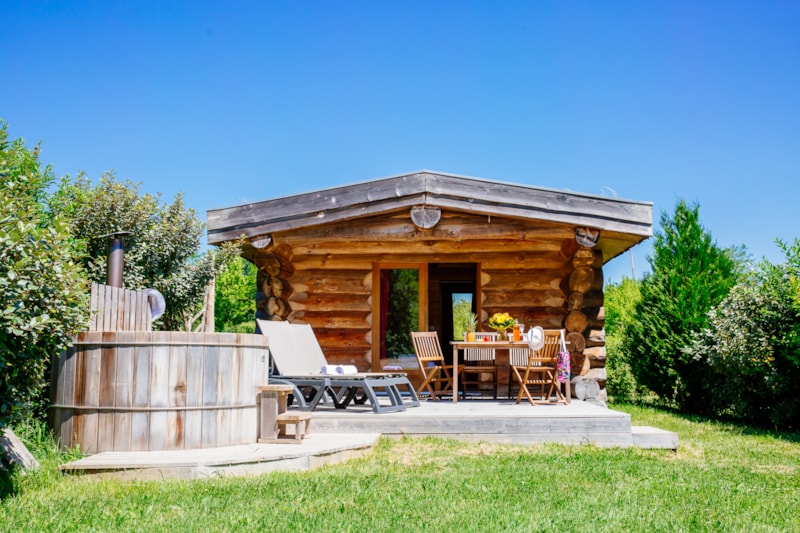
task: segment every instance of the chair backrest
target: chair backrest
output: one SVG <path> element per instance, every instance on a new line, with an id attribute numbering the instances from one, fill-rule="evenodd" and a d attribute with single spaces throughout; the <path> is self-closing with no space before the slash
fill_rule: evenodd
<path id="1" fill-rule="evenodd" d="M 544 330 L 544 344 L 533 356 L 539 363 L 544 364 L 557 363 L 558 353 L 563 349 L 565 342 L 563 329 L 552 329 L 550 330 Z"/>
<path id="2" fill-rule="evenodd" d="M 423 371 L 428 367 L 428 363 L 432 362 L 439 365 L 444 364 L 444 359 L 436 331 L 430 332 L 411 332 L 412 341 L 417 359 L 420 366 Z"/>
<path id="3" fill-rule="evenodd" d="M 556 358 L 558 352 L 561 348 L 563 340 L 563 330 L 559 329 L 557 330 L 544 330 L 544 346 L 539 351 L 541 357 L 549 357 Z"/>
<path id="4" fill-rule="evenodd" d="M 292 376 L 312 374 L 319 374 L 323 366 L 327 365 L 327 361 L 309 324 L 292 324 L 288 322 L 256 320 L 262 334 L 267 335 L 270 353 L 278 370 L 281 375 Z"/>
<path id="5" fill-rule="evenodd" d="M 551 329 L 549 330 L 544 330 L 544 345 L 538 350 L 532 350 L 529 348 L 514 348 L 510 350 L 510 364 L 513 366 L 538 366 L 555 364 L 558 359 L 558 352 L 565 349 L 565 331 L 562 329 Z"/>
<path id="6" fill-rule="evenodd" d="M 495 350 L 491 348 L 470 348 L 464 350 L 464 361 L 474 362 L 475 361 L 495 361 Z M 485 338 L 489 338 L 491 340 L 495 340 L 497 336 L 497 332 L 475 332 L 475 341 L 481 341 Z"/>

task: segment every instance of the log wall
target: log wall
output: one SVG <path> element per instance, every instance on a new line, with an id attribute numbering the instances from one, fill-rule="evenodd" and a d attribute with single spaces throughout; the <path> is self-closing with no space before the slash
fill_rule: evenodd
<path id="1" fill-rule="evenodd" d="M 571 357 L 571 371 L 574 376 L 585 376 L 593 365 L 605 367 L 605 341 L 604 324 L 602 254 L 590 247 L 579 246 L 575 251 L 571 260 L 572 270 L 564 282 L 564 289 L 568 294 L 565 307 L 566 315 L 564 319 L 564 326 L 567 332 Z M 605 386 L 605 379 L 601 385 Z"/>
<path id="2" fill-rule="evenodd" d="M 416 228 L 407 211 L 389 216 L 373 217 L 272 234 L 271 246 L 254 252 L 251 258 L 258 268 L 258 318 L 310 323 L 330 364 L 355 364 L 363 371 L 372 370 L 373 289 L 373 268 L 375 264 L 446 263 L 476 263 L 480 265 L 479 298 L 481 329 L 488 331 L 488 319 L 494 312 L 508 312 L 527 326 L 539 325 L 546 328 L 566 328 L 572 342 L 575 374 L 585 374 L 591 365 L 604 366 L 604 347 L 602 309 L 602 255 L 589 247 L 577 245 L 573 227 L 443 211 L 439 224 L 428 230 Z"/>

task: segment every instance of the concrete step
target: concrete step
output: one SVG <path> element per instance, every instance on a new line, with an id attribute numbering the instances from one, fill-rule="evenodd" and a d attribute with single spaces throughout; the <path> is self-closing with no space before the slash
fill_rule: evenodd
<path id="1" fill-rule="evenodd" d="M 189 450 L 127 452 L 102 452 L 59 466 L 60 470 L 66 473 L 87 475 L 95 477 L 128 480 L 194 479 L 218 477 L 256 475 L 276 471 L 295 471 L 308 470 L 327 464 L 334 464 L 370 454 L 380 437 L 378 433 L 369 433 L 342 435 L 330 434 L 315 434 L 311 432 L 300 445 L 290 443 L 272 444 L 254 444 Z"/>
<path id="2" fill-rule="evenodd" d="M 632 426 L 631 431 L 632 433 L 633 445 L 642 448 L 648 448 L 669 449 L 676 450 L 678 446 L 678 437 L 677 433 L 672 432 L 648 426 Z"/>

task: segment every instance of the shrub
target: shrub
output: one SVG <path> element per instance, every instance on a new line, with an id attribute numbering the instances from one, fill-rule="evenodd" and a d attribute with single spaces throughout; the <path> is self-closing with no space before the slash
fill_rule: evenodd
<path id="1" fill-rule="evenodd" d="M 217 276 L 215 287 L 215 325 L 217 331 L 243 333 L 253 333 L 255 326 L 255 318 L 256 266 L 240 257 L 232 261 L 229 266 Z"/>
<path id="2" fill-rule="evenodd" d="M 164 330 L 183 330 L 191 327 L 191 318 L 201 305 L 208 283 L 239 254 L 239 244 L 225 244 L 220 249 L 200 253 L 200 242 L 205 226 L 196 216 L 193 209 L 184 207 L 182 197 L 179 193 L 171 204 L 161 204 L 159 196 L 140 193 L 138 184 L 129 181 L 119 182 L 112 173 L 103 175 L 97 185 L 93 185 L 87 177 L 81 174 L 73 180 L 64 178 L 49 203 L 52 213 L 68 217 L 74 237 L 85 243 L 87 250 L 84 265 L 91 280 L 104 284 L 106 280 L 108 241 L 97 237 L 118 231 L 131 231 L 133 235 L 125 239 L 125 267 L 123 278 L 125 287 L 132 289 L 154 288 L 162 293 L 166 302 L 165 314 L 153 327 Z"/>
<path id="3" fill-rule="evenodd" d="M 627 353 L 623 348 L 622 343 L 626 330 L 635 321 L 634 313 L 635 307 L 640 299 L 640 282 L 631 278 L 623 278 L 620 284 L 612 284 L 606 287 L 604 297 L 606 314 L 605 322 L 607 358 L 606 362 L 607 374 L 607 382 L 606 386 L 610 401 L 621 402 L 630 402 L 635 400 L 637 395 L 637 384 L 630 367 Z"/>
<path id="4" fill-rule="evenodd" d="M 42 169 L 38 159 L 38 149 L 28 150 L 21 139 L 9 143 L 6 123 L 0 123 L 0 429 L 25 417 L 33 408 L 45 385 L 45 373 L 52 357 L 67 347 L 75 333 L 84 327 L 88 318 L 88 295 L 86 278 L 76 259 L 76 253 L 65 221 L 59 217 L 49 220 L 44 216 L 41 202 L 52 179 L 50 168 Z"/>
<path id="5" fill-rule="evenodd" d="M 766 423 L 785 429 L 797 429 L 800 425 L 800 399 L 796 394 L 800 387 L 800 313 L 795 291 L 800 255 L 800 244 L 795 241 L 793 258 L 791 248 L 785 246 L 788 262 L 783 265 L 773 265 L 763 261 L 759 270 L 731 290 L 727 298 L 709 313 L 709 326 L 696 336 L 686 352 L 699 365 L 707 365 L 711 372 L 712 380 L 708 401 L 715 414 L 762 425 Z"/>

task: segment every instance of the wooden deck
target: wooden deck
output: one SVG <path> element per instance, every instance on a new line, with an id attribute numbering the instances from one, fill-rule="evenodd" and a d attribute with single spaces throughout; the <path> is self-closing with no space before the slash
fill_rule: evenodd
<path id="1" fill-rule="evenodd" d="M 351 407 L 344 411 L 322 406 L 312 413 L 311 432 L 301 444 L 256 444 L 207 449 L 157 452 L 106 452 L 87 457 L 61 466 L 63 472 L 126 479 L 159 479 L 174 478 L 189 479 L 224 476 L 254 475 L 283 470 L 308 470 L 324 464 L 332 464 L 368 454 L 381 435 L 392 437 L 410 436 L 415 437 L 434 436 L 476 442 L 480 441 L 524 445 L 554 442 L 578 445 L 591 444 L 602 447 L 633 446 L 648 448 L 677 449 L 678 434 L 650 427 L 632 427 L 629 415 L 587 402 L 575 401 L 568 405 L 559 404 L 543 405 L 516 404 L 512 401 L 469 400 L 456 403 L 442 400 L 437 402 L 423 401 L 419 407 L 396 413 L 376 414 L 368 407 Z"/>
<path id="2" fill-rule="evenodd" d="M 352 433 L 379 432 L 385 436 L 434 436 L 476 442 L 480 441 L 527 445 L 551 442 L 570 444 L 591 444 L 603 447 L 618 447 L 636 446 L 650 448 L 677 449 L 677 434 L 653 428 L 633 427 L 629 415 L 592 403 L 574 400 L 569 404 L 539 404 L 532 406 L 526 402 L 518 404 L 511 400 L 465 400 L 455 404 L 445 399 L 438 401 L 423 401 L 419 407 L 396 413 L 376 415 L 367 408 L 340 410 L 320 406 L 313 414 L 313 428 L 316 433 Z"/>

